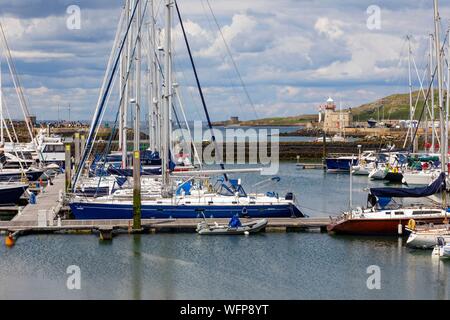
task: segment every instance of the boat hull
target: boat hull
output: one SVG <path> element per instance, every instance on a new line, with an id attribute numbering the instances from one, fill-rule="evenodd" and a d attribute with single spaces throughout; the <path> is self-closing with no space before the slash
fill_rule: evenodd
<path id="1" fill-rule="evenodd" d="M 352 159 L 331 158 L 327 158 L 326 161 L 327 170 L 332 171 L 345 171 L 349 172 L 351 167 L 356 165 L 358 161 L 358 159 L 356 158 L 352 160 Z"/>
<path id="2" fill-rule="evenodd" d="M 402 183 L 403 178 L 403 174 L 399 172 L 388 172 L 384 178 L 386 180 L 393 183 Z"/>
<path id="3" fill-rule="evenodd" d="M 425 233 L 427 234 L 421 233 L 411 233 L 408 239 L 407 244 L 408 247 L 422 249 L 431 249 L 435 247 L 438 243 L 437 238 L 440 237 L 444 238 L 444 239 L 446 243 L 450 242 L 450 235 L 448 234 L 445 235 L 437 233 Z"/>
<path id="4" fill-rule="evenodd" d="M 339 234 L 362 235 L 398 235 L 398 225 L 402 223 L 402 234 L 405 235 L 410 232 L 404 228 L 408 225 L 410 218 L 403 219 L 349 219 L 330 224 L 327 227 L 328 232 Z M 416 223 L 427 223 L 442 224 L 445 218 L 446 217 L 435 217 L 433 218 L 415 218 Z"/>
<path id="5" fill-rule="evenodd" d="M 252 205 L 248 206 L 242 205 L 149 205 L 142 205 L 141 210 L 141 215 L 142 219 L 183 219 L 202 218 L 203 214 L 208 218 L 230 218 L 237 214 L 242 215 L 243 210 L 247 212 L 245 216 L 251 218 L 300 217 L 304 217 L 297 207 L 291 204 L 277 205 L 272 206 L 260 205 Z M 75 219 L 80 220 L 120 219 L 133 219 L 133 206 L 129 204 L 77 203 L 70 203 L 70 207 Z"/>
<path id="6" fill-rule="evenodd" d="M 27 188 L 27 186 L 16 186 L 18 187 L 13 187 L 1 188 L 0 191 L 0 205 L 8 205 L 17 204 L 19 201 L 21 197 Z"/>
<path id="7" fill-rule="evenodd" d="M 21 181 L 22 177 L 21 173 L 20 172 L 16 173 L 12 173 L 2 172 L 0 170 L 0 182 L 16 182 Z M 27 179 L 30 181 L 38 181 L 41 176 L 42 176 L 43 172 L 44 171 L 29 171 L 27 172 L 26 173 Z"/>

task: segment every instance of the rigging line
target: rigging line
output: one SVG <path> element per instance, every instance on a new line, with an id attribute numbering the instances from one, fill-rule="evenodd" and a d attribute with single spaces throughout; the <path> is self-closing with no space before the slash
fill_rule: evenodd
<path id="1" fill-rule="evenodd" d="M 119 107 L 116 115 L 113 129 L 110 135 L 108 146 L 105 150 L 109 150 L 106 154 L 110 152 L 112 144 L 112 140 L 116 134 L 115 130 L 117 126 L 118 118 L 120 111 L 120 106 L 122 103 L 125 96 L 125 92 L 128 88 L 127 85 L 131 72 L 135 70 L 132 69 L 133 65 L 133 62 L 135 58 L 136 54 L 137 42 L 139 41 L 139 37 L 136 37 L 127 67 L 127 72 L 125 77 L 123 83 L 121 90 L 120 99 L 118 102 Z M 141 23 L 137 33 L 141 32 L 144 19 L 141 18 Z M 111 96 L 113 90 L 110 90 L 106 104 L 107 105 Z M 113 77 L 114 77 L 113 83 L 113 87 L 117 78 L 117 73 L 114 73 Z M 106 107 L 102 114 L 102 119 L 106 109 Z M 145 9 L 142 17 L 143 18 L 145 15 Z M 147 0 L 146 4 L 149 2 Z"/>
<path id="2" fill-rule="evenodd" d="M 225 73 L 228 79 L 232 89 L 234 95 L 237 99 L 237 100 L 240 110 L 243 110 L 243 106 L 237 90 L 236 86 L 232 80 L 231 70 L 229 73 L 229 70 L 225 70 Z M 200 2 L 210 30 L 213 32 L 213 29 L 210 17 L 207 15 L 203 0 L 200 1 Z M 223 64 L 225 65 L 227 64 L 226 57 L 225 55 L 220 54 L 221 59 Z"/>
<path id="3" fill-rule="evenodd" d="M 173 63 L 174 63 L 173 69 L 175 73 L 181 73 L 181 75 L 185 82 L 188 83 L 190 82 L 183 69 L 179 64 L 177 60 L 176 59 L 173 59 Z M 199 111 L 200 109 L 192 94 L 192 92 L 190 92 L 189 91 L 192 104 L 195 106 L 195 112 L 199 119 L 200 118 L 201 118 L 200 112 Z M 175 49 L 173 49 L 173 54 L 174 58 L 177 56 L 177 53 Z"/>
<path id="4" fill-rule="evenodd" d="M 25 118 L 25 122 L 33 144 L 34 144 L 33 126 L 30 124 L 29 113 L 28 109 L 23 92 L 20 80 L 17 75 L 17 71 L 15 67 L 14 60 L 13 62 L 11 53 L 3 27 L 2 23 L 0 21 L 0 29 L 2 36 L 3 43 L 7 53 L 8 53 L 6 57 L 7 63 L 10 70 L 11 74 L 14 84 L 21 106 L 21 108 Z"/>
<path id="5" fill-rule="evenodd" d="M 87 159 L 87 155 L 91 153 L 93 147 L 93 143 L 92 139 L 93 135 L 92 129 L 93 130 L 98 126 L 99 120 L 99 115 L 94 115 L 91 131 L 89 134 L 86 144 L 85 151 L 83 155 L 82 159 L 77 169 L 72 182 L 72 186 L 74 189 L 79 178 L 81 173 L 81 169 L 84 165 Z M 136 14 L 137 8 L 140 0 L 137 0 L 128 24 L 126 31 L 124 35 L 124 39 L 121 44 L 115 61 L 113 69 L 111 72 L 113 75 L 116 71 L 120 60 L 121 52 L 122 52 L 130 30 L 133 21 Z M 103 98 L 101 99 L 101 103 L 98 107 L 102 109 L 104 108 L 104 104 L 107 98 L 107 94 L 111 88 L 112 83 L 113 79 L 112 75 L 111 75 L 105 90 L 106 90 L 106 93 L 103 93 Z M 100 111 L 96 111 L 97 114 Z M 144 12 L 145 14 L 146 5 Z"/>
<path id="6" fill-rule="evenodd" d="M 5 110 L 6 110 L 7 117 L 8 117 L 14 134 L 17 140 L 17 143 L 19 143 L 19 141 L 13 124 L 12 119 L 10 115 L 9 109 L 7 104 L 6 101 L 3 101 L 3 105 Z M 22 175 L 24 175 L 24 170 L 21 159 L 19 157 L 14 147 L 14 152 L 16 156 L 19 160 L 19 163 L 21 170 Z M 10 140 L 10 141 L 14 143 L 9 130 L 5 119 L 3 119 L 3 122 L 5 125 L 8 136 Z"/>
<path id="7" fill-rule="evenodd" d="M 216 17 L 210 4 L 209 0 L 206 0 L 206 4 L 207 3 L 220 34 L 226 48 L 231 60 L 237 74 L 242 86 L 245 93 L 252 107 L 256 117 L 258 118 L 258 114 L 254 105 L 253 101 L 250 96 L 246 86 L 239 71 L 236 63 L 234 59 L 229 46 L 226 41 L 222 31 Z"/>
<path id="8" fill-rule="evenodd" d="M 420 116 L 418 120 L 418 123 L 415 129 L 415 130 L 412 141 L 411 140 L 410 150 L 413 148 L 417 134 L 419 126 L 420 123 L 425 109 L 425 104 L 428 100 L 430 95 L 431 89 L 431 85 L 433 82 L 437 72 L 437 66 L 436 66 L 430 83 L 428 87 L 427 94 L 425 98 L 425 100 Z"/>
<path id="9" fill-rule="evenodd" d="M 181 67 L 179 67 L 179 65 L 176 59 L 174 59 L 174 69 L 173 67 L 175 74 L 180 72 L 182 78 L 186 84 L 189 83 L 189 79 L 187 78 L 185 73 Z M 201 118 L 200 112 L 199 111 L 200 109 L 197 103 L 193 97 L 191 91 L 190 94 L 191 102 L 195 107 L 195 112 L 197 117 L 198 115 L 198 118 Z M 176 57 L 176 54 L 173 56 Z"/>
<path id="10" fill-rule="evenodd" d="M 183 35 L 188 52 L 191 63 L 194 73 L 199 93 L 201 98 L 204 111 L 208 122 L 208 126 L 211 132 L 211 138 L 215 148 L 217 161 L 218 161 L 222 170 L 225 170 L 225 167 L 222 161 L 221 156 L 221 152 L 218 147 L 212 124 L 205 100 L 195 64 L 187 37 L 180 11 L 176 0 L 174 0 L 175 7 L 177 12 L 180 23 L 182 29 Z M 228 176 L 225 172 L 223 175 L 226 182 L 230 182 Z"/>
<path id="11" fill-rule="evenodd" d="M 109 139 L 107 146 L 104 150 L 101 159 L 104 158 L 100 169 L 103 169 L 106 163 L 107 156 L 110 152 L 112 148 L 112 141 L 116 134 L 117 124 L 120 112 L 120 107 L 122 103 L 125 96 L 125 92 L 128 88 L 127 84 L 131 73 L 131 72 L 135 70 L 132 69 L 134 60 L 136 55 L 137 44 L 140 39 L 139 35 L 141 34 L 142 28 L 144 24 L 144 19 L 146 12 L 148 1 L 146 1 L 145 7 L 142 15 L 141 22 L 138 29 L 138 35 L 134 41 L 133 49 L 130 55 L 129 62 L 127 66 L 127 72 L 121 90 L 120 99 L 118 105 L 119 106 L 116 113 L 114 125 L 111 131 Z M 118 76 L 115 71 L 112 75 L 113 79 L 113 87 Z M 109 90 L 108 97 L 105 105 L 107 105 L 112 94 L 112 90 Z M 96 191 L 97 192 L 100 186 L 102 176 L 100 176 Z M 101 119 L 102 119 L 107 108 L 104 108 L 102 112 Z M 133 21 L 133 18 L 130 20 Z"/>
<path id="12" fill-rule="evenodd" d="M 3 87 L 1 90 L 2 92 L 3 98 L 3 104 L 5 107 L 8 119 L 10 120 L 10 124 L 15 138 L 17 143 L 19 144 L 20 142 L 11 116 L 9 112 L 9 108 L 7 106 L 7 101 L 6 96 L 4 93 Z M 24 150 L 20 150 L 21 155 L 24 160 L 25 157 L 23 151 Z M 41 154 L 43 153 L 39 152 L 40 155 L 43 155 Z M 5 123 L 6 123 L 5 119 L 4 122 Z M 14 141 L 10 141 L 13 142 L 14 144 Z"/>
<path id="13" fill-rule="evenodd" d="M 181 123 L 178 115 L 176 110 L 174 102 L 172 102 L 172 110 L 174 114 L 179 128 L 182 129 Z M 158 56 L 155 54 L 157 66 L 158 66 L 158 69 L 161 75 L 162 80 L 164 81 L 165 77 L 165 76 L 162 70 L 162 66 L 160 63 Z M 193 138 L 191 135 L 190 139 L 191 143 L 191 147 L 197 152 L 196 150 L 195 141 L 194 143 Z M 187 128 L 190 134 L 190 130 L 188 122 L 186 121 Z M 186 137 L 184 137 L 184 133 L 183 132 L 183 137 L 186 141 Z M 179 91 L 175 89 L 175 93 Z M 183 114 L 184 116 L 184 114 L 183 110 L 181 110 Z M 175 80 L 176 80 L 175 76 L 174 79 Z M 184 118 L 186 119 L 185 115 Z M 180 99 L 180 97 L 177 98 Z M 182 106 L 179 107 L 182 108 Z"/>

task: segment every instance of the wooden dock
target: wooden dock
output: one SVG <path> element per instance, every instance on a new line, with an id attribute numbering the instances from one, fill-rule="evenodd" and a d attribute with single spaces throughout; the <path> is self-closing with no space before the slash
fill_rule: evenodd
<path id="1" fill-rule="evenodd" d="M 296 165 L 298 169 L 322 169 L 322 170 L 326 168 L 326 167 L 327 166 L 322 163 L 297 163 Z"/>
<path id="2" fill-rule="evenodd" d="M 36 204 L 29 204 L 22 209 L 20 207 L 17 214 L 11 221 L 0 221 L 0 232 L 7 234 L 13 233 L 15 238 L 25 235 L 47 233 L 45 234 L 62 233 L 91 233 L 100 234 L 100 239 L 110 240 L 115 233 L 135 233 L 131 228 L 133 220 L 65 220 L 57 219 L 58 213 L 67 209 L 64 205 L 61 191 L 65 189 L 65 179 L 64 175 L 60 175 L 53 178 L 53 183 L 48 185 L 37 197 Z M 264 231 L 267 232 L 296 232 L 309 231 L 326 232 L 326 227 L 330 222 L 330 218 L 270 218 L 267 226 Z M 204 219 L 142 219 L 142 230 L 137 231 L 140 233 L 192 233 L 196 231 L 197 225 Z M 208 223 L 212 223 L 227 224 L 230 219 L 207 219 Z M 241 219 L 242 224 L 257 219 Z M 13 212 L 14 208 L 7 208 Z"/>
<path id="3" fill-rule="evenodd" d="M 58 175 L 52 180 L 52 184 L 50 184 L 35 198 L 37 199 L 36 204 L 29 204 L 22 209 L 19 209 L 17 214 L 10 223 L 15 224 L 13 223 L 28 225 L 39 226 L 43 227 L 52 224 L 57 214 L 59 213 L 63 206 L 61 194 L 65 187 L 64 175 Z"/>
<path id="4" fill-rule="evenodd" d="M 107 230 L 113 233 L 127 232 L 131 232 L 132 220 L 65 220 L 45 226 L 38 226 L 34 221 L 18 220 L 17 219 L 9 222 L 0 222 L 0 231 L 18 233 L 23 235 L 27 234 L 46 233 L 84 233 L 88 232 L 95 233 L 103 230 Z M 309 231 L 326 232 L 326 227 L 330 222 L 330 218 L 270 218 L 267 226 L 264 232 L 298 232 Z M 142 222 L 142 228 L 141 233 L 191 233 L 195 232 L 197 225 L 203 219 L 144 219 Z M 210 223 L 215 223 L 224 224 L 228 223 L 229 219 L 206 219 Z M 257 219 L 241 219 L 242 224 Z"/>

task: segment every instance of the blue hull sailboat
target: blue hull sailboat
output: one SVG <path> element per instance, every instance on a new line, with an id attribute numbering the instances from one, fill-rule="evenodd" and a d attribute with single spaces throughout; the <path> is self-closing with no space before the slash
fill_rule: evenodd
<path id="1" fill-rule="evenodd" d="M 230 218 L 238 214 L 244 217 L 258 218 L 281 217 L 304 217 L 296 204 L 294 195 L 290 192 L 284 197 L 279 197 L 276 193 L 258 194 L 247 194 L 243 189 L 239 180 L 230 180 L 222 162 L 220 173 L 224 176 L 221 187 L 215 188 L 209 184 L 209 177 L 205 171 L 194 172 L 198 177 L 180 177 L 188 180 L 180 182 L 173 173 L 174 169 L 171 165 L 171 132 L 170 111 L 173 107 L 172 99 L 174 86 L 171 74 L 171 16 L 170 12 L 172 5 L 176 6 L 198 87 L 209 128 L 213 132 L 210 117 L 206 107 L 205 101 L 176 2 L 166 0 L 166 34 L 164 80 L 164 103 L 161 107 L 162 114 L 158 115 L 157 132 L 161 133 L 158 145 L 161 162 L 153 178 L 143 177 L 148 180 L 147 185 L 135 170 L 142 165 L 140 155 L 139 116 L 135 118 L 134 131 L 135 137 L 133 159 L 134 170 L 123 164 L 121 168 L 110 168 L 109 174 L 116 174 L 124 177 L 133 175 L 133 184 L 139 184 L 133 190 L 127 189 L 118 190 L 111 195 L 95 198 L 91 198 L 78 195 L 71 199 L 70 207 L 75 219 L 130 219 L 135 217 L 136 201 L 139 205 L 139 217 L 144 219 L 197 218 L 201 217 Z M 106 81 L 92 123 L 82 158 L 73 178 L 72 185 L 76 189 L 84 166 L 93 149 L 93 143 L 95 139 L 95 132 L 99 126 L 115 73 L 123 56 L 124 44 L 135 42 L 135 48 L 128 48 L 131 55 L 124 58 L 128 68 L 121 68 L 122 72 L 131 69 L 131 64 L 136 62 L 136 74 L 139 75 L 141 56 L 135 57 L 136 47 L 140 46 L 139 37 L 129 36 L 130 28 L 138 11 L 137 21 L 145 21 L 139 16 L 141 1 L 137 0 L 131 13 L 123 39 L 117 39 L 117 51 L 114 61 L 107 73 Z M 132 99 L 135 107 L 140 104 L 140 95 L 137 91 L 134 99 Z M 126 92 L 129 81 L 123 81 L 121 88 L 122 93 Z M 140 77 L 137 76 L 135 87 L 140 88 Z M 119 106 L 128 105 L 128 101 L 121 100 Z M 121 140 L 126 142 L 126 134 L 122 134 Z M 139 32 L 141 27 L 138 22 L 136 26 Z M 156 53 L 158 46 L 155 45 L 153 49 Z M 218 156 L 220 148 L 215 147 Z M 134 41 L 127 41 L 128 36 Z M 160 72 L 154 71 L 154 76 Z M 127 127 L 122 122 L 121 127 Z M 215 145 L 215 136 L 212 140 Z"/>
<path id="2" fill-rule="evenodd" d="M 24 193 L 27 190 L 28 186 L 24 184 L 9 184 L 0 183 L 0 205 L 10 205 L 17 204 Z"/>

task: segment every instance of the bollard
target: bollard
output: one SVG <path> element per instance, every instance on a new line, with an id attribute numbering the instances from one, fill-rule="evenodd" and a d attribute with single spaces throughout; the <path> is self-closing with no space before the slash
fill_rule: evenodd
<path id="1" fill-rule="evenodd" d="M 7 247 L 11 247 L 14 246 L 15 242 L 14 238 L 12 234 L 13 233 L 10 233 L 6 236 L 5 240 L 5 244 Z"/>

